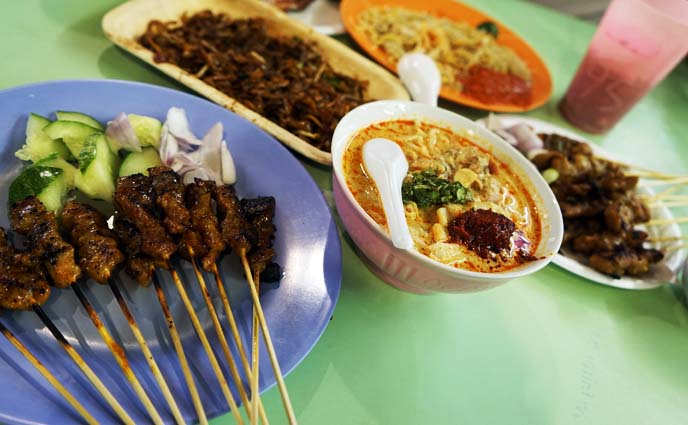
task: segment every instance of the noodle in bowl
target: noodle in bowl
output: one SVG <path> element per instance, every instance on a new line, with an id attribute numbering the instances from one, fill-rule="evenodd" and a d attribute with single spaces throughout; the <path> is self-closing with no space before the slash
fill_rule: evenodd
<path id="1" fill-rule="evenodd" d="M 332 142 L 333 166 L 333 187 L 336 206 L 345 228 L 372 269 L 382 280 L 400 289 L 417 293 L 448 292 L 472 292 L 491 288 L 515 278 L 531 274 L 548 264 L 559 249 L 563 233 L 562 217 L 555 198 L 547 184 L 532 164 L 512 147 L 495 135 L 460 115 L 438 108 L 414 102 L 398 101 L 379 101 L 362 105 L 348 113 L 338 124 Z M 361 188 L 351 184 L 352 169 L 361 168 L 349 151 L 359 143 L 357 136 L 367 137 L 365 129 L 376 128 L 375 137 L 384 137 L 384 127 L 389 123 L 416 128 L 424 138 L 423 128 L 449 132 L 473 144 L 482 155 L 491 155 L 494 163 L 503 164 L 522 184 L 526 199 L 521 206 L 532 210 L 532 229 L 525 232 L 533 246 L 533 252 L 524 260 L 513 263 L 504 262 L 504 267 L 485 267 L 474 264 L 481 259 L 469 251 L 450 246 L 457 243 L 445 237 L 437 242 L 436 229 L 425 225 L 428 234 L 423 233 L 423 227 L 408 221 L 414 238 L 415 249 L 401 250 L 393 246 L 383 222 L 360 195 Z M 522 222 L 499 206 L 500 202 L 490 203 L 481 198 L 482 191 L 474 187 L 476 199 L 464 208 L 454 206 L 457 210 L 488 209 L 503 213 L 516 222 L 518 230 L 525 226 Z M 432 254 L 432 246 L 447 247 L 453 253 L 447 261 Z M 417 206 L 406 204 L 407 218 Z M 410 173 L 420 162 L 410 160 Z M 486 261 L 500 260 L 493 253 Z M 475 161 L 471 159 L 464 162 L 464 166 Z M 385 137 L 394 140 L 394 133 Z M 452 216 L 462 213 L 456 210 Z M 445 170 L 452 174 L 454 169 Z M 513 180 L 506 184 L 511 187 Z"/>

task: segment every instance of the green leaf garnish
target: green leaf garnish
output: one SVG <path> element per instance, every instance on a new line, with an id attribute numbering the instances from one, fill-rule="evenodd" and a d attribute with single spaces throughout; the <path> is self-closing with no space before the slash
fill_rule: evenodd
<path id="1" fill-rule="evenodd" d="M 496 39 L 497 38 L 499 34 L 499 30 L 497 26 L 494 22 L 490 21 L 484 21 L 477 26 L 477 29 L 487 33 L 491 35 Z"/>
<path id="2" fill-rule="evenodd" d="M 413 173 L 405 179 L 402 185 L 402 198 L 405 203 L 415 202 L 421 208 L 437 205 L 452 204 L 463 204 L 473 200 L 473 196 L 471 191 L 459 182 L 452 182 L 438 176 L 436 170 L 427 170 L 417 173 Z"/>

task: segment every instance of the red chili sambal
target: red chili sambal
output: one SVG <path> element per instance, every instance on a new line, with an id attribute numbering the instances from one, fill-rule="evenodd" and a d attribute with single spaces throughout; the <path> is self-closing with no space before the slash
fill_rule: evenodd
<path id="1" fill-rule="evenodd" d="M 532 83 L 522 78 L 512 74 L 498 72 L 485 67 L 475 66 L 469 69 L 466 74 L 458 78 L 463 85 L 462 94 L 475 99 L 486 104 L 510 104 L 518 106 L 526 106 L 531 103 L 532 95 Z"/>

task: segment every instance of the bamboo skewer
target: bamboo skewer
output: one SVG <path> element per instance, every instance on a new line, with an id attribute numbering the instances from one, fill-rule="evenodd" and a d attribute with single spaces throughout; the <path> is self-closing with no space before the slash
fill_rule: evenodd
<path id="1" fill-rule="evenodd" d="M 239 352 L 241 361 L 247 376 L 252 376 L 252 369 L 250 366 L 242 340 L 225 290 L 223 281 L 216 264 L 214 264 L 212 270 L 221 300 L 227 316 L 231 331 Z M 258 413 L 263 424 L 268 425 L 269 423 L 268 419 L 267 419 L 259 392 L 256 393 L 258 408 Z M 253 399 L 254 393 L 250 393 Z M 255 410 L 253 412 L 255 416 Z"/>
<path id="2" fill-rule="evenodd" d="M 285 410 L 290 424 L 295 424 L 297 423 L 293 409 L 276 355 L 269 332 L 255 284 L 252 277 L 245 250 L 238 253 L 240 257 L 249 286 L 250 291 L 258 318 L 258 322 L 263 333 L 263 337 L 270 359 Z"/>
<path id="3" fill-rule="evenodd" d="M 163 425 L 162 419 L 136 376 L 130 366 L 124 350 L 113 338 L 110 333 L 105 327 L 94 309 L 77 284 L 73 284 L 71 287 L 86 310 L 94 325 L 98 331 L 115 358 L 124 375 L 151 418 L 156 425 Z"/>
<path id="4" fill-rule="evenodd" d="M 680 176 L 678 177 L 661 179 L 651 180 L 645 180 L 637 185 L 646 187 L 657 186 L 672 185 L 683 184 L 688 183 L 688 176 Z"/>
<path id="5" fill-rule="evenodd" d="M 57 379 L 28 349 L 25 345 L 18 340 L 12 332 L 0 322 L 0 331 L 15 347 L 41 374 L 58 392 L 84 419 L 89 425 L 95 425 L 99 423 L 83 406 Z"/>
<path id="6" fill-rule="evenodd" d="M 152 373 L 162 392 L 164 397 L 167 402 L 178 425 L 184 425 L 185 421 L 177 404 L 146 342 L 136 322 L 134 317 L 115 282 L 111 279 L 108 280 L 109 285 L 119 305 L 121 310 L 127 321 L 131 330 L 141 349 Z"/>
<path id="7" fill-rule="evenodd" d="M 250 419 L 256 410 L 252 410 L 242 381 L 234 359 L 219 321 L 219 319 L 206 285 L 205 280 L 193 256 L 193 252 L 190 252 L 191 262 L 198 282 L 215 329 L 222 349 L 229 366 L 230 372 L 235 383 L 247 413 Z"/>
<path id="8" fill-rule="evenodd" d="M 250 387 L 253 398 L 251 399 L 252 403 L 256 403 L 257 399 L 254 395 L 259 394 L 259 326 L 256 307 L 254 304 L 252 311 L 253 312 L 252 317 L 252 360 L 251 366 L 253 371 L 251 378 Z M 257 275 L 254 281 L 258 292 L 260 287 L 259 275 Z M 256 423 L 252 421 L 251 425 L 255 425 Z"/>
<path id="9" fill-rule="evenodd" d="M 644 223 L 641 223 L 647 226 L 651 226 L 664 225 L 677 223 L 684 223 L 688 222 L 688 217 L 676 217 L 678 218 L 654 219 L 650 220 Z"/>
<path id="10" fill-rule="evenodd" d="M 176 270 L 168 264 L 168 267 L 178 291 L 196 332 L 209 359 L 214 372 L 219 382 L 222 391 L 233 415 L 238 424 L 244 424 L 243 419 L 238 411 L 238 407 L 230 390 L 226 380 L 223 375 L 215 355 L 211 348 L 206 335 L 195 312 L 187 293 Z"/>
<path id="11" fill-rule="evenodd" d="M 208 424 L 206 415 L 192 374 L 180 338 L 165 296 L 158 278 L 156 274 L 153 274 L 153 281 L 156 293 L 168 326 L 174 347 L 179 359 L 182 370 L 188 387 L 192 397 L 192 401 L 199 420 L 199 424 L 204 425 Z"/>
<path id="12" fill-rule="evenodd" d="M 666 236 L 650 237 L 648 241 L 649 242 L 672 242 L 679 241 L 688 240 L 688 235 L 682 235 L 680 236 Z"/>
<path id="13" fill-rule="evenodd" d="M 88 379 L 124 423 L 128 425 L 135 425 L 132 419 L 120 404 L 114 397 L 84 360 L 66 339 L 38 304 L 34 304 L 32 307 L 35 312 L 62 346 L 69 356 L 82 371 Z"/>

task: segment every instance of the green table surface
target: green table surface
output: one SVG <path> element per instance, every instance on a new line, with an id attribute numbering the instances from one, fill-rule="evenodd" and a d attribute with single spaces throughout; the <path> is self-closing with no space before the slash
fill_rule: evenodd
<path id="1" fill-rule="evenodd" d="M 650 291 L 626 291 L 589 282 L 554 265 L 493 290 L 476 294 L 419 296 L 400 292 L 379 281 L 362 262 L 343 232 L 343 286 L 333 319 L 315 348 L 285 380 L 300 424 L 661 424 L 688 424 L 688 316 L 679 289 L 670 285 Z M 53 79 L 94 78 L 133 80 L 189 91 L 115 46 L 101 34 L 100 18 L 119 1 L 5 0 L 0 9 L 0 88 Z M 684 61 L 607 135 L 590 138 L 621 159 L 668 172 L 688 174 L 688 64 Z M 539 52 L 553 75 L 554 93 L 547 105 L 526 114 L 566 126 L 556 108 L 594 32 L 594 26 L 530 3 L 512 0 L 466 0 L 514 29 Z M 263 399 L 272 424 L 286 423 L 277 388 L 265 392 Z M 331 191 L 330 169 L 301 160 L 324 192 Z M 475 119 L 486 113 L 446 103 L 441 105 Z M 212 420 L 214 425 L 234 423 L 229 414 Z"/>

